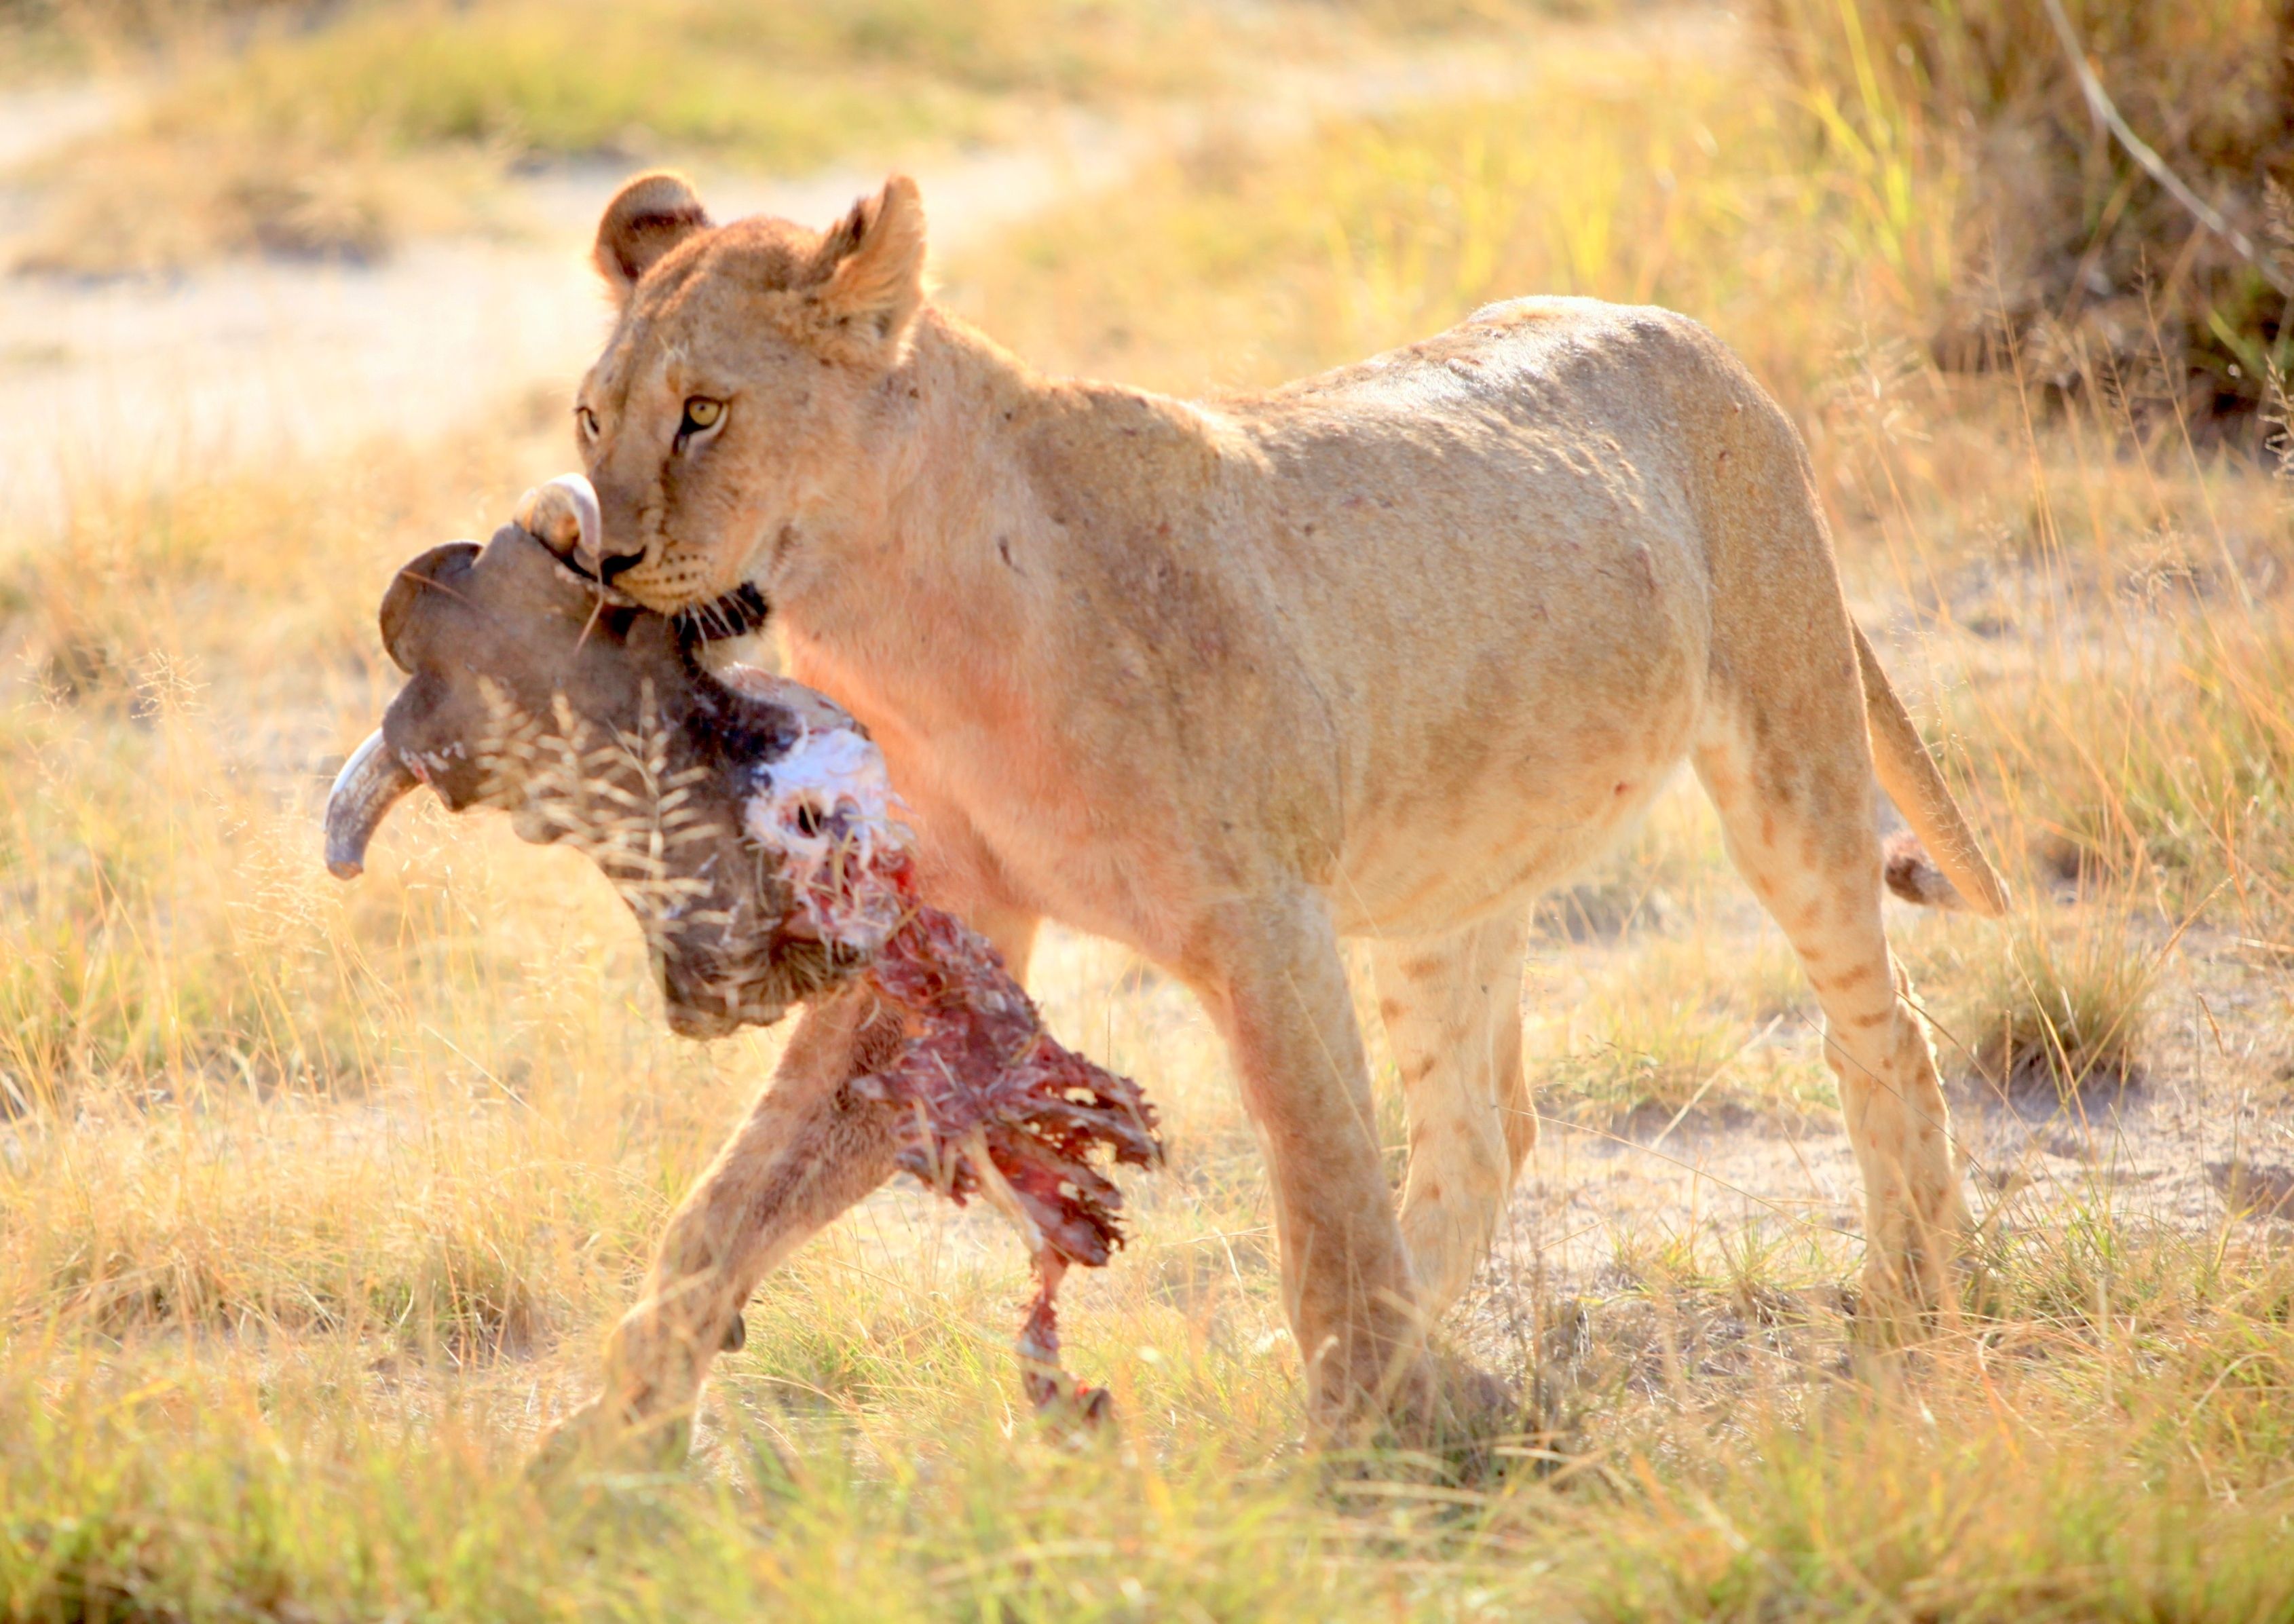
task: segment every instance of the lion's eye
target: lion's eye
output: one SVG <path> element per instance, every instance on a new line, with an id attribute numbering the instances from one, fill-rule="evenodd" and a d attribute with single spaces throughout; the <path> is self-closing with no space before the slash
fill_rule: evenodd
<path id="1" fill-rule="evenodd" d="M 687 434 L 705 431 L 716 426 L 724 415 L 725 404 L 720 400 L 696 395 L 686 400 L 680 434 Z"/>
<path id="2" fill-rule="evenodd" d="M 585 437 L 595 437 L 599 431 L 599 422 L 595 411 L 585 404 L 576 406 L 575 414 L 579 428 Z"/>

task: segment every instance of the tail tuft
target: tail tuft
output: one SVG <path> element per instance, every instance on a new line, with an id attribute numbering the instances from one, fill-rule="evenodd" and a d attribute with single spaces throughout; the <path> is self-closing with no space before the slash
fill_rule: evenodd
<path id="1" fill-rule="evenodd" d="M 1914 832 L 1908 829 L 1897 832 L 1883 843 L 1883 875 L 1887 889 L 1899 898 L 1918 905 L 1944 910 L 1965 911 L 1967 902 L 1931 857 Z"/>
<path id="2" fill-rule="evenodd" d="M 1930 898 L 1904 886 L 1921 884 L 1920 869 L 1935 870 L 1939 889 L 1957 898 L 1957 905 L 1989 918 L 2004 914 L 2010 905 L 2005 883 L 1982 851 L 1907 711 L 1891 686 L 1864 633 L 1851 623 L 1865 693 L 1875 771 L 1879 782 L 1916 836 L 1901 884 L 1897 880 L 1898 857 L 1892 846 L 1887 872 L 1891 888 L 1917 902 Z"/>

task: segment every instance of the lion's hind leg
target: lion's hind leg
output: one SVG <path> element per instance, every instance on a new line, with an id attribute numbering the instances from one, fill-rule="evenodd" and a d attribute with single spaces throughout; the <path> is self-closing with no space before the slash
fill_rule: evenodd
<path id="1" fill-rule="evenodd" d="M 1948 1111 L 1929 1042 L 1883 933 L 1881 911 L 1882 856 L 1873 810 L 1872 772 L 1859 690 L 1853 682 L 1825 685 L 1811 678 L 1792 694 L 1756 693 L 1719 701 L 1704 726 L 1695 757 L 1696 770 L 1718 808 L 1730 857 L 1790 940 L 1826 1015 L 1826 1058 L 1838 1077 L 1843 1113 L 1865 1185 L 1867 1295 L 1881 1311 L 1933 1310 L 1942 1301 L 1944 1270 L 1966 1229 L 1966 1214 L 1951 1148 Z"/>
<path id="2" fill-rule="evenodd" d="M 1523 906 L 1443 937 L 1379 941 L 1371 948 L 1379 1011 L 1399 1072 L 1408 1133 L 1408 1165 L 1400 1222 L 1412 1264 L 1421 1312 L 1436 1319 L 1460 1295 L 1489 1244 L 1520 1164 L 1536 1141 L 1536 1122 L 1523 1065 L 1520 998 L 1529 915 Z"/>

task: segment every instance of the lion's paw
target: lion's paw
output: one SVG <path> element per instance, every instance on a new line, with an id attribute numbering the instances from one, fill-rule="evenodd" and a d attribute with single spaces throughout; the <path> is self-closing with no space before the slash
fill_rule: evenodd
<path id="1" fill-rule="evenodd" d="M 638 1418 L 598 1398 L 572 1411 L 545 1434 L 525 1469 L 529 1479 L 541 1483 L 562 1482 L 582 1474 L 603 1470 L 673 1470 L 686 1460 L 691 1448 L 691 1417 L 684 1413 Z"/>

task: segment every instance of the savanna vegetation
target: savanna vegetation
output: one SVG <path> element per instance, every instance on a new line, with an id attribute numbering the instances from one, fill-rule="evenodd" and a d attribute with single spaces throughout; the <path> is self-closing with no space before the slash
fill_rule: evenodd
<path id="1" fill-rule="evenodd" d="M 1808 433 L 1853 600 L 2016 887 L 2017 917 L 1891 916 L 1952 1076 L 1982 1227 L 1955 1312 L 1919 1347 L 1883 1349 L 1857 1329 L 1855 1208 L 1810 998 L 1726 860 L 1694 786 L 1670 791 L 1628 847 L 1543 908 L 1524 1004 L 1547 1132 L 1498 1253 L 1450 1333 L 1524 1387 L 1519 1429 L 1476 1453 L 1307 1458 L 1256 1149 L 1211 1034 L 1179 989 L 1108 946 L 1060 937 L 1033 976 L 1053 1026 L 1159 1102 L 1171 1165 L 1128 1181 L 1137 1233 L 1112 1269 L 1070 1283 L 1066 1342 L 1078 1374 L 1114 1389 L 1120 1434 L 1078 1449 L 1033 1427 L 1007 1352 L 1024 1263 L 995 1222 L 888 1189 L 768 1284 L 722 1372 L 690 1467 L 537 1487 L 522 1472 L 535 1432 L 576 1398 L 665 1212 L 772 1063 L 777 1032 L 697 1048 L 662 1032 L 633 928 L 582 859 L 411 804 L 352 888 L 320 868 L 313 815 L 328 775 L 395 686 L 370 618 L 391 568 L 432 541 L 484 531 L 570 454 L 562 379 L 477 420 L 395 428 L 350 455 L 220 466 L 198 479 L 81 484 L 61 525 L 0 541 L 0 1613 L 26 1619 L 808 1617 L 2282 1619 L 2294 1602 L 2294 514 L 2282 467 L 2270 183 L 2286 178 L 2259 99 L 2294 69 L 2250 42 L 2283 21 L 2260 4 L 2068 9 L 2119 109 L 2265 256 L 2225 248 L 2092 129 L 2041 8 L 1783 0 L 1769 13 L 1300 11 L 1051 4 L 672 8 L 657 60 L 582 9 L 479 3 L 194 16 L 85 34 L 53 60 L 176 62 L 139 117 L 283 153 L 298 175 L 351 154 L 385 177 L 505 156 L 675 146 L 727 165 L 874 159 L 910 141 L 1013 134 L 1050 98 L 1111 117 L 1279 49 L 1328 65 L 1459 48 L 1512 53 L 1509 82 L 1270 136 L 1211 115 L 1123 182 L 943 263 L 945 299 L 1037 361 L 1191 392 L 1258 384 L 1367 353 L 1525 290 L 1663 302 L 1700 316 L 1745 354 Z M 50 187 L 57 207 L 177 139 L 131 122 Z M 774 106 L 858 107 L 832 145 L 776 144 Z M 775 49 L 738 57 L 703 26 L 738 13 Z"/>
<path id="2" fill-rule="evenodd" d="M 47 53 L 110 59 L 166 40 L 169 69 L 135 117 L 53 159 L 59 186 L 45 226 L 20 256 L 34 267 L 102 274 L 163 271 L 220 253 L 281 252 L 363 262 L 386 255 L 410 234 L 457 227 L 516 232 L 524 226 L 504 176 L 551 166 L 674 160 L 787 170 L 1023 136 L 1044 122 L 1245 89 L 1254 71 L 1336 72 L 1395 37 L 1489 33 L 1521 14 L 1516 0 L 1287 0 L 1241 8 L 1205 0 L 819 0 L 797 6 L 750 0 L 400 0 L 346 5 L 87 2 L 28 12 L 23 37 Z"/>

